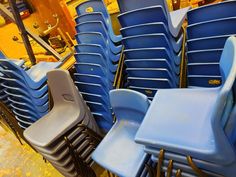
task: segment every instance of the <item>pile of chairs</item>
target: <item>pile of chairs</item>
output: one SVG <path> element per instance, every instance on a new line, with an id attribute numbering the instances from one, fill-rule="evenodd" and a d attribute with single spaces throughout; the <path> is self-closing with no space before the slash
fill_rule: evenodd
<path id="1" fill-rule="evenodd" d="M 122 40 L 124 47 L 126 70 L 128 77 L 128 88 L 138 91 L 147 95 L 151 99 L 153 98 L 158 88 L 175 88 L 179 87 L 179 77 L 183 37 L 183 32 L 181 28 L 182 24 L 185 19 L 186 14 L 189 8 L 185 8 L 178 11 L 178 13 L 168 11 L 168 7 L 165 0 L 157 1 L 152 0 L 147 2 L 141 0 L 137 1 L 126 1 L 120 0 L 118 1 L 121 13 L 118 18 L 122 27 L 120 31 L 122 35 Z"/>
<path id="2" fill-rule="evenodd" d="M 91 168 L 93 161 L 91 158 L 91 154 L 101 140 L 99 129 L 92 115 L 70 76 L 69 71 L 58 69 L 53 71 L 48 72 L 48 85 L 51 92 L 54 105 L 51 111 L 24 131 L 24 135 L 31 145 L 62 174 L 67 177 L 74 177 L 78 176 L 89 177 L 96 177 L 96 176 Z"/>
<path id="3" fill-rule="evenodd" d="M 165 173 L 175 175 L 180 169 L 182 172 L 182 176 L 190 177 L 191 176 L 213 176 L 217 177 L 221 176 L 230 177 L 236 172 L 236 148 L 235 144 L 236 140 L 236 112 L 234 86 L 236 78 L 236 38 L 233 36 L 227 39 L 220 61 L 220 68 L 222 79 L 222 86 L 214 88 L 203 88 L 193 89 L 189 88 L 183 89 L 162 89 L 158 91 L 135 137 L 135 141 L 145 146 L 145 152 L 152 155 L 152 160 L 158 163 L 158 174 Z"/>
<path id="4" fill-rule="evenodd" d="M 231 35 L 235 35 L 236 33 L 235 22 L 236 24 L 236 1 L 226 1 L 224 2 L 205 6 L 195 9 L 189 11 L 187 15 L 188 19 L 187 35 L 188 39 L 187 41 L 188 77 L 188 87 L 213 87 L 221 85 L 221 77 L 219 67 L 219 61 L 226 39 Z"/>
<path id="5" fill-rule="evenodd" d="M 78 16 L 75 20 L 76 22 L 76 29 L 77 33 L 75 37 L 78 43 L 75 47 L 76 52 L 75 56 L 77 63 L 75 64 L 76 72 L 74 75 L 75 83 L 90 109 L 98 124 L 100 128 L 107 132 L 111 127 L 113 123 L 112 110 L 109 101 L 109 91 L 113 88 L 113 84 L 118 65 L 118 62 L 120 58 L 122 47 L 120 44 L 121 40 L 121 36 L 116 36 L 113 31 L 110 17 L 108 13 L 105 5 L 102 0 L 91 0 L 80 4 L 76 9 Z"/>
<path id="6" fill-rule="evenodd" d="M 33 66 L 27 70 L 23 67 L 24 61 L 22 60 L 18 60 L 0 59 L 0 75 L 1 101 L 9 107 L 12 112 L 13 112 L 18 123 L 21 128 L 24 129 L 28 127 L 48 112 L 49 107 L 48 96 L 48 90 L 46 74 L 49 71 L 58 67 L 62 63 L 58 62 L 41 62 Z"/>

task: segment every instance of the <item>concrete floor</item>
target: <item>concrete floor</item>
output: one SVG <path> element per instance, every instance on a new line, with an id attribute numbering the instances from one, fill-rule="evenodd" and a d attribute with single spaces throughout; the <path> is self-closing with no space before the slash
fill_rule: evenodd
<path id="1" fill-rule="evenodd" d="M 62 177 L 62 175 L 49 163 L 45 163 L 41 155 L 32 150 L 31 147 L 24 143 L 24 145 L 21 145 L 14 135 L 9 132 L 5 131 L 0 125 L 0 177 Z M 107 177 L 107 174 L 101 167 L 95 166 L 95 172 L 96 170 L 97 177 Z"/>

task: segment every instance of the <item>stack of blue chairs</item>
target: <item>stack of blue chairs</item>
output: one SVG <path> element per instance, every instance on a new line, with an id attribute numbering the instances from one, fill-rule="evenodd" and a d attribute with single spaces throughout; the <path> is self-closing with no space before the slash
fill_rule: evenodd
<path id="1" fill-rule="evenodd" d="M 128 77 L 128 88 L 138 91 L 147 95 L 151 99 L 153 98 L 158 88 L 177 88 L 179 85 L 179 68 L 181 60 L 181 53 L 183 37 L 183 33 L 181 27 L 186 15 L 188 8 L 179 10 L 178 13 L 168 11 L 168 7 L 165 0 L 156 1 L 152 0 L 147 2 L 141 0 L 137 1 L 131 0 L 120 0 L 118 1 L 121 13 L 118 17 L 122 27 L 121 31 L 122 37 L 122 41 L 124 45 L 125 63 L 127 67 L 126 70 Z"/>
<path id="2" fill-rule="evenodd" d="M 14 62 L 10 60 L 6 59 L 0 59 L 0 74 L 1 88 L 3 92 L 1 95 L 2 100 L 11 109 L 14 114 L 17 121 L 20 127 L 24 129 L 30 126 L 34 122 L 36 121 L 48 112 L 49 107 L 48 92 L 46 73 L 51 70 L 56 68 L 62 63 L 58 62 L 41 62 L 27 70 L 21 67 L 24 63 L 22 61 Z"/>
<path id="3" fill-rule="evenodd" d="M 76 23 L 76 32 L 77 30 L 76 38 L 78 45 L 75 46 L 76 54 L 75 53 L 76 62 L 75 66 L 76 70 L 75 76 L 75 83 L 91 111 L 101 129 L 108 131 L 111 127 L 113 123 L 112 112 L 109 100 L 109 90 L 113 89 L 113 84 L 116 72 L 122 49 L 121 40 L 121 36 L 115 35 L 113 31 L 110 17 L 108 13 L 105 5 L 102 0 L 91 0 L 80 4 L 76 9 L 78 17 L 75 19 Z"/>
<path id="4" fill-rule="evenodd" d="M 236 1 L 226 1 L 219 3 L 205 6 L 195 9 L 189 11 L 187 15 L 188 20 L 187 35 L 188 38 L 187 43 L 188 73 L 188 85 L 191 87 L 213 87 L 221 85 L 221 77 L 219 69 L 219 61 L 226 39 L 231 35 L 235 35 L 236 33 L 235 22 L 236 24 Z"/>

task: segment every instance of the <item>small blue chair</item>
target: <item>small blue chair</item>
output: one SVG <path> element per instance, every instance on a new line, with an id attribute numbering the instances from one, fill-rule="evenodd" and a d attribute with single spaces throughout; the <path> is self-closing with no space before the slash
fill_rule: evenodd
<path id="1" fill-rule="evenodd" d="M 140 35 L 125 37 L 122 41 L 125 47 L 125 49 L 129 49 L 146 48 L 164 47 L 171 53 L 173 53 L 173 51 L 177 53 L 178 53 L 181 48 L 181 44 L 183 43 L 177 44 L 173 47 L 170 43 L 170 42 L 164 33 L 158 33 L 156 34 L 148 34 Z M 143 42 L 140 42 L 141 41 Z"/>
<path id="2" fill-rule="evenodd" d="M 188 63 L 218 63 L 220 59 L 223 49 L 206 49 L 202 50 L 196 50 L 187 52 L 187 57 Z"/>
<path id="3" fill-rule="evenodd" d="M 207 5 L 197 8 L 193 9 L 188 11 L 187 16 L 188 20 L 188 24 L 190 25 L 206 21 L 231 17 L 235 17 L 236 15 L 235 9 L 236 7 L 236 2 L 234 1 L 223 1 L 223 2 Z"/>
<path id="4" fill-rule="evenodd" d="M 77 43 L 82 44 L 97 44 L 102 46 L 104 50 L 109 51 L 107 50 L 111 50 L 112 53 L 117 54 L 121 52 L 122 48 L 122 46 L 116 46 L 113 44 L 109 45 L 111 44 L 107 41 L 105 39 L 101 33 L 97 32 L 82 32 L 77 34 L 76 33 L 75 37 L 77 41 Z"/>
<path id="5" fill-rule="evenodd" d="M 166 27 L 164 23 L 160 22 L 155 22 L 157 23 L 149 23 L 137 25 L 125 27 L 126 28 L 121 28 L 121 30 L 120 31 L 123 37 L 136 36 L 136 35 L 153 34 L 161 33 L 165 34 L 165 35 L 170 42 L 175 51 L 179 51 L 182 46 L 183 36 L 183 34 L 182 34 L 178 37 L 175 39 L 172 37 L 170 33 Z"/>
<path id="6" fill-rule="evenodd" d="M 135 139 L 136 142 L 158 149 L 164 149 L 169 152 L 187 155 L 205 162 L 205 165 L 199 168 L 202 168 L 206 170 L 211 166 L 208 164 L 215 164 L 215 166 L 221 166 L 220 174 L 224 176 L 231 176 L 235 173 L 236 165 L 236 159 L 235 148 L 225 134 L 224 129 L 228 121 L 234 103 L 232 91 L 236 76 L 236 37 L 230 37 L 226 42 L 220 61 L 220 66 L 222 77 L 222 86 L 214 88 L 184 89 L 160 89 L 155 96 L 142 124 L 137 133 Z M 158 134 L 150 134 L 150 132 L 156 132 L 157 128 L 159 132 Z M 151 111 L 155 108 L 155 114 Z M 175 121 L 174 125 L 169 123 Z M 193 102 L 193 96 L 196 97 Z M 171 99 L 167 101 L 167 97 Z"/>
<path id="7" fill-rule="evenodd" d="M 174 84 L 169 80 L 165 78 L 150 78 L 134 77 L 128 77 L 128 82 L 127 80 L 128 86 L 131 86 L 143 87 L 150 88 L 176 88 L 177 86 L 178 85 Z"/>
<path id="8" fill-rule="evenodd" d="M 230 35 L 224 35 L 220 36 L 213 36 L 201 38 L 191 39 L 187 41 L 187 50 L 190 51 L 196 50 L 217 49 L 223 49 L 225 43 L 228 37 L 230 37 Z"/>
<path id="9" fill-rule="evenodd" d="M 161 47 L 159 48 L 148 48 L 136 49 L 132 49 L 124 50 L 124 53 L 127 59 L 147 59 L 145 58 L 151 59 L 155 59 L 159 58 L 168 60 L 170 64 L 174 67 L 175 65 L 179 65 L 181 60 L 181 53 L 180 53 L 176 56 L 172 56 L 166 48 Z"/>
<path id="10" fill-rule="evenodd" d="M 102 46 L 97 44 L 79 44 L 75 46 L 75 49 L 77 53 L 84 52 L 98 53 L 102 55 L 103 57 L 108 59 L 115 63 L 118 62 L 121 56 L 120 54 L 114 55 L 116 54 L 114 54 L 109 50 L 104 50 Z"/>
<path id="11" fill-rule="evenodd" d="M 147 159 L 147 154 L 143 150 L 144 147 L 135 143 L 133 139 L 139 127 L 148 108 L 150 103 L 147 97 L 144 95 L 135 91 L 129 90 L 120 89 L 116 90 L 110 91 L 110 98 L 112 107 L 117 119 L 115 123 L 111 129 L 105 137 L 92 154 L 93 160 L 106 169 L 119 176 L 124 176 L 129 177 L 133 176 L 138 177 L 144 164 Z M 123 148 L 128 147 L 130 148 Z"/>
<path id="12" fill-rule="evenodd" d="M 81 15 L 75 19 L 76 23 L 76 24 L 85 23 L 83 22 L 97 21 L 101 21 L 105 27 L 108 32 L 111 39 L 114 43 L 120 42 L 121 40 L 121 35 L 115 35 L 113 30 L 112 25 L 109 20 L 106 20 L 103 14 L 104 13 L 98 12 L 92 12 L 90 13 L 89 13 Z"/>
<path id="13" fill-rule="evenodd" d="M 213 36 L 228 35 L 232 35 L 236 34 L 236 29 L 234 28 L 236 21 L 236 17 L 231 17 L 229 18 L 219 19 L 208 21 L 203 22 L 194 24 L 187 27 L 187 35 L 188 39 L 191 39 L 200 38 Z"/>

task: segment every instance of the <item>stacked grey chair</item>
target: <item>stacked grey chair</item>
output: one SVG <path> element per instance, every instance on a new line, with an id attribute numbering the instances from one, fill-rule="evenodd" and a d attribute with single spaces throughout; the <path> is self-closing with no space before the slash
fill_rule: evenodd
<path id="1" fill-rule="evenodd" d="M 85 102 L 75 86 L 70 76 L 68 71 L 58 69 L 50 72 L 47 74 L 48 78 L 48 84 L 51 92 L 54 105 L 51 111 L 24 131 L 24 135 L 33 147 L 59 171 L 65 176 L 79 176 L 77 175 L 92 177 L 94 174 L 90 167 L 93 163 L 91 158 L 91 154 L 100 141 L 99 130 L 97 125 Z"/>
<path id="2" fill-rule="evenodd" d="M 75 46 L 76 54 L 75 53 L 76 62 L 75 66 L 76 70 L 75 77 L 75 82 L 79 90 L 93 114 L 100 128 L 106 132 L 110 129 L 113 124 L 113 120 L 111 106 L 109 102 L 109 91 L 113 89 L 113 85 L 121 53 L 122 48 L 121 41 L 121 37 L 114 34 L 110 17 L 105 5 L 102 0 L 89 0 L 91 1 L 86 1 L 80 4 L 76 7 L 76 11 L 78 16 L 75 20 L 76 20 L 76 31 L 77 33 L 75 37 L 77 41 L 78 45 Z"/>
<path id="3" fill-rule="evenodd" d="M 46 75 L 47 72 L 58 67 L 62 62 L 41 62 L 33 66 L 29 69 L 21 67 L 23 62 L 19 60 L 17 61 L 6 59 L 0 59 L 0 68 L 1 76 L 0 74 L 1 86 L 4 93 L 2 97 L 3 102 L 9 107 L 15 116 L 15 117 L 18 122 L 19 126 L 23 129 L 27 128 L 29 126 L 47 113 L 49 108 L 48 97 L 48 89 Z"/>

